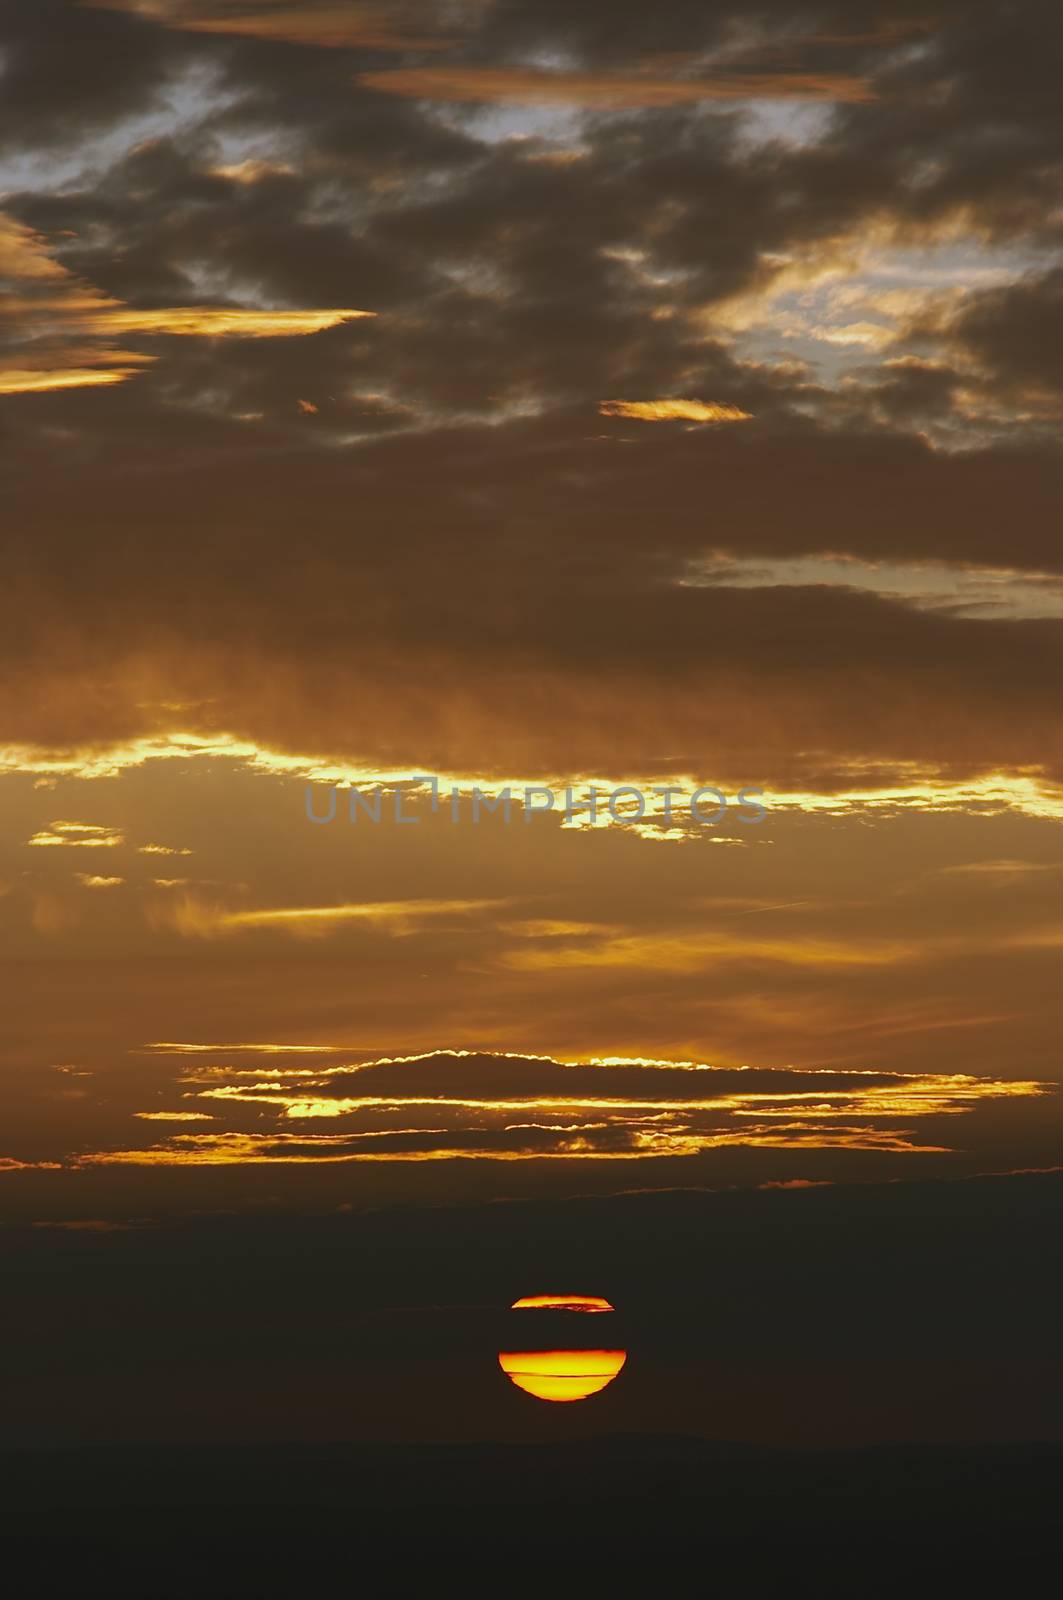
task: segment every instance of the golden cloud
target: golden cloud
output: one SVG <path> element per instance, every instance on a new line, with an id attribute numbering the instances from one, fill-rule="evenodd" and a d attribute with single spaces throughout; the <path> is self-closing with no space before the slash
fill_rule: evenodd
<path id="1" fill-rule="evenodd" d="M 98 1150 L 78 1159 L 86 1165 L 202 1166 L 280 1163 L 575 1160 L 632 1160 L 694 1156 L 715 1149 L 842 1150 L 910 1155 L 946 1152 L 953 1147 L 913 1129 L 930 1118 L 954 1121 L 995 1100 L 1045 1096 L 1056 1086 L 1035 1080 L 1013 1081 L 958 1073 L 732 1068 L 682 1061 L 564 1061 L 505 1053 L 440 1051 L 428 1056 L 383 1058 L 353 1066 L 248 1070 L 219 1066 L 181 1076 L 185 1099 L 211 1108 L 226 1125 L 208 1132 L 180 1133 L 150 1147 Z M 203 1115 L 184 1109 L 135 1114 L 142 1120 L 181 1122 Z M 567 1304 L 570 1297 L 530 1297 L 526 1305 Z M 272 1116 L 278 1126 L 263 1130 L 262 1118 Z M 581 1309 L 605 1309 L 591 1297 Z M 324 1118 L 338 1131 L 314 1128 Z"/>
<path id="2" fill-rule="evenodd" d="M 221 178 L 245 186 L 250 186 L 269 178 L 294 175 L 295 169 L 287 163 L 274 162 L 258 159 L 246 159 L 238 163 L 218 164 L 208 169 L 211 176 Z"/>
<path id="3" fill-rule="evenodd" d="M 830 757 L 808 788 L 789 789 L 780 784 L 764 791 L 770 813 L 804 813 L 838 817 L 880 814 L 922 813 L 1020 816 L 1063 821 L 1063 787 L 1046 772 L 1027 765 L 1001 765 L 974 775 L 956 775 L 930 761 Z M 0 746 L 0 773 L 29 774 L 45 781 L 70 775 L 87 781 L 115 777 L 160 761 L 232 763 L 233 768 L 272 777 L 296 777 L 311 783 L 389 790 L 408 783 L 410 770 L 375 762 L 369 753 L 344 760 L 305 751 L 298 753 L 223 732 L 207 734 L 176 731 L 129 740 L 58 747 L 17 743 Z M 638 788 L 646 795 L 646 822 L 664 815 L 664 802 L 651 791 L 667 775 L 674 787 L 692 792 L 702 784 L 698 775 L 624 767 L 558 776 L 557 770 L 488 771 L 465 766 L 437 772 L 440 793 L 459 787 L 467 798 L 474 786 L 493 793 L 508 785 L 516 798 L 527 788 L 549 782 L 558 794 L 569 783 L 583 795 L 592 785 L 601 793 L 620 787 Z M 595 822 L 577 811 L 564 827 L 634 827 L 615 821 L 603 805 Z M 189 855 L 186 849 L 146 845 L 143 853 Z"/>
<path id="4" fill-rule="evenodd" d="M 183 896 L 179 901 L 155 908 L 151 915 L 156 925 L 171 927 L 186 937 L 215 938 L 251 929 L 270 929 L 301 938 L 321 938 L 339 925 L 361 921 L 382 926 L 395 934 L 418 926 L 426 920 L 452 915 L 463 916 L 506 903 L 494 900 L 443 900 L 421 899 L 387 902 L 344 903 L 324 906 L 272 907 L 244 910 L 233 910 L 208 904 L 191 896 Z"/>
<path id="5" fill-rule="evenodd" d="M 0 394 L 15 395 L 118 385 L 155 361 L 156 356 L 123 350 L 115 341 L 125 335 L 255 339 L 300 336 L 317 333 L 375 313 L 349 308 L 299 310 L 204 306 L 144 309 L 129 307 L 81 283 L 62 263 L 58 262 L 46 237 L 0 213 L 0 274 L 19 291 L 0 301 Z"/>
<path id="6" fill-rule="evenodd" d="M 208 337 L 267 338 L 304 335 L 327 330 L 349 320 L 374 316 L 372 312 L 352 309 L 270 310 L 203 306 L 166 309 L 135 310 L 131 309 L 106 310 L 79 317 L 79 330 L 104 336 L 112 332 Z"/>
<path id="7" fill-rule="evenodd" d="M 40 371 L 13 368 L 0 371 L 0 394 L 39 393 L 78 388 L 107 386 L 121 383 L 135 374 L 135 368 L 117 367 L 105 370 L 72 367 Z"/>
<path id="8" fill-rule="evenodd" d="M 214 1120 L 210 1114 L 196 1111 L 141 1111 L 134 1114 L 139 1120 L 154 1121 L 168 1121 L 184 1123 L 198 1121 Z"/>
<path id="9" fill-rule="evenodd" d="M 599 405 L 600 415 L 654 422 L 660 421 L 683 420 L 698 423 L 734 422 L 752 419 L 750 414 L 731 404 L 688 399 L 673 398 L 647 401 L 604 400 Z"/>
<path id="10" fill-rule="evenodd" d="M 91 848 L 116 847 L 124 843 L 124 836 L 119 830 L 101 825 L 80 823 L 60 820 L 52 823 L 49 829 L 40 831 L 27 841 L 30 846 L 41 847 Z"/>
<path id="11" fill-rule="evenodd" d="M 31 228 L 0 211 L 0 277 L 8 281 L 63 280 L 69 276 L 66 269 L 49 255 L 45 241 Z"/>

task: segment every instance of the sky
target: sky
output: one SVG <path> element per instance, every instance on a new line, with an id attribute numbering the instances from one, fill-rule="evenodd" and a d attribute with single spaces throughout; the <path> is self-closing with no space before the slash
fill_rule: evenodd
<path id="1" fill-rule="evenodd" d="M 133 1249 L 123 1235 L 215 1218 L 416 1216 L 428 1237 L 452 1214 L 472 1241 L 493 1205 L 514 1205 L 556 1243 L 555 1206 L 649 1207 L 635 1239 L 677 1203 L 857 1206 L 857 1191 L 934 1197 L 1056 1193 L 1060 1160 L 1063 757 L 1058 706 L 1063 629 L 1060 14 L 1041 0 L 634 5 L 625 0 L 319 0 L 0 0 L 0 481 L 5 509 L 0 682 L 0 1232 L 34 1250 Z M 615 1250 L 607 1282 L 553 1281 L 545 1245 L 521 1279 L 469 1286 L 473 1305 L 545 1291 L 646 1295 Z"/>

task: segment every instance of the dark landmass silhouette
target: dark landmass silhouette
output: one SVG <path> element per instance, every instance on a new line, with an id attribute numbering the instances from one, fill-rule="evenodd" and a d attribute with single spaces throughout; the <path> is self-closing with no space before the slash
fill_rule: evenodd
<path id="1" fill-rule="evenodd" d="M 861 1595 L 891 1572 L 912 1593 L 995 1572 L 1014 1594 L 1030 1593 L 1039 1561 L 1056 1560 L 1058 1513 L 1063 1485 L 1063 1445 L 957 1446 L 915 1444 L 853 1451 L 768 1450 L 680 1437 L 612 1437 L 546 1445 L 284 1446 L 257 1448 L 112 1448 L 9 1452 L 0 1457 L 0 1544 L 6 1568 L 36 1573 L 35 1593 L 58 1593 L 90 1583 L 108 1594 L 171 1595 L 315 1594 L 341 1588 L 399 1595 L 428 1580 L 491 1593 L 534 1579 L 559 1595 L 616 1584 L 625 1574 L 666 1593 L 688 1572 L 706 1590 L 722 1580 L 756 1594 L 760 1583 Z"/>

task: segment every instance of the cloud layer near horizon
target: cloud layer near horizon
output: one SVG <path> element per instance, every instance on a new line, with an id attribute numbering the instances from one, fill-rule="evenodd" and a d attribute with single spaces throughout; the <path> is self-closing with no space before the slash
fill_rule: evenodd
<path id="1" fill-rule="evenodd" d="M 1047 176 L 1060 150 L 1050 8 L 977 6 L 714 9 L 520 5 L 410 6 L 77 6 L 46 0 L 33 14 L 5 5 L 8 107 L 0 121 L 6 267 L 5 489 L 11 517 L 0 741 L 56 752 L 179 729 L 224 733 L 298 754 L 476 772 L 632 772 L 665 758 L 690 768 L 710 743 L 719 769 L 796 789 L 870 762 L 886 773 L 934 763 L 945 778 L 1028 768 L 1063 777 L 1055 704 L 1060 620 L 955 612 L 875 589 L 874 564 L 904 562 L 947 598 L 950 574 L 1057 580 L 1061 377 L 1049 332 L 1058 316 L 1058 219 Z M 575 82 L 670 80 L 676 104 L 620 108 L 565 92 L 563 108 L 524 105 L 519 75 L 547 70 Z M 864 563 L 854 584 L 745 584 L 744 567 L 827 554 Z M 491 114 L 437 99 L 425 74 L 492 74 Z M 801 75 L 868 85 L 809 112 L 786 98 Z M 692 562 L 737 560 L 742 585 L 689 583 Z M 735 91 L 726 102 L 686 100 L 715 73 Z M 302 338 L 218 339 L 238 332 L 305 333 Z M 79 90 L 56 98 L 76 53 Z"/>

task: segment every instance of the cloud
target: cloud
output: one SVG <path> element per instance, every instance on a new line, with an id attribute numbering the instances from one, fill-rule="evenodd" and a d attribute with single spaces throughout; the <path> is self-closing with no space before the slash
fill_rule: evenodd
<path id="1" fill-rule="evenodd" d="M 763 1190 L 786 1190 L 820 1188 L 833 1186 L 830 1180 L 813 1180 L 797 1178 L 786 1180 L 770 1180 L 757 1186 Z"/>
<path id="2" fill-rule="evenodd" d="M 213 938 L 248 930 L 271 930 L 301 939 L 321 938 L 342 924 L 365 922 L 399 935 L 436 918 L 461 918 L 502 903 L 494 900 L 446 900 L 412 899 L 404 901 L 353 903 L 316 906 L 269 907 L 241 910 L 224 909 L 188 895 L 156 907 L 151 914 L 155 926 L 172 927 L 185 937 Z"/>
<path id="3" fill-rule="evenodd" d="M 1029 427 L 1041 420 L 1055 424 L 1063 413 L 1063 363 L 1058 352 L 1063 329 L 1063 272 L 1058 269 L 1043 273 L 1027 272 L 1017 281 L 977 292 L 940 306 L 932 306 L 913 316 L 904 337 L 933 344 L 941 358 L 953 365 L 961 405 L 965 401 L 975 416 Z"/>
<path id="4" fill-rule="evenodd" d="M 45 242 L 30 229 L 19 223 L 15 219 L 0 212 L 0 276 L 9 281 L 46 282 L 51 288 L 57 280 L 65 280 L 67 276 L 64 268 L 49 255 Z"/>
<path id="5" fill-rule="evenodd" d="M 679 935 L 625 934 L 558 944 L 556 940 L 533 947 L 512 950 L 504 956 L 504 964 L 517 971 L 533 972 L 624 967 L 642 971 L 690 972 L 727 962 L 734 962 L 830 969 L 913 961 L 922 953 L 919 947 L 887 942 L 826 941 L 806 937 L 799 941 L 738 936 L 721 933 Z"/>
<path id="6" fill-rule="evenodd" d="M 115 341 L 126 336 L 267 339 L 318 333 L 374 313 L 347 309 L 306 310 L 211 306 L 132 308 L 84 284 L 57 259 L 44 236 L 0 213 L 0 273 L 15 291 L 0 301 L 0 393 L 14 395 L 121 384 L 158 358 L 150 353 L 122 350 Z"/>
<path id="7" fill-rule="evenodd" d="M 174 1042 L 158 1041 L 144 1046 L 145 1052 L 180 1055 L 185 1054 L 212 1054 L 216 1055 L 245 1052 L 271 1054 L 327 1054 L 345 1050 L 345 1046 L 321 1045 L 315 1044 L 247 1042 L 241 1043 L 219 1043 Z"/>
<path id="8" fill-rule="evenodd" d="M 113 848 L 124 844 L 124 836 L 120 830 L 102 825 L 81 823 L 60 820 L 52 823 L 49 828 L 38 832 L 27 841 L 29 846 L 59 848 Z"/>
<path id="9" fill-rule="evenodd" d="M 880 348 L 892 343 L 896 336 L 894 330 L 889 327 L 867 321 L 827 327 L 818 326 L 809 330 L 810 336 L 831 344 L 866 346 L 872 348 Z"/>
<path id="10" fill-rule="evenodd" d="M 993 880 L 998 879 L 1005 882 L 1032 873 L 1052 872 L 1060 869 L 1057 863 L 1002 859 L 996 859 L 954 864 L 940 867 L 939 872 L 952 875 L 958 874 L 967 875 L 985 876 Z"/>
<path id="11" fill-rule="evenodd" d="M 0 741 L 11 849 L 0 934 L 13 954 L 36 949 L 65 1008 L 17 993 L 22 1038 L 66 1060 L 60 1010 L 80 1019 L 103 1064 L 140 1038 L 181 1036 L 194 991 L 197 1038 L 351 1040 L 362 1051 L 427 1048 L 440 1037 L 508 1047 L 811 1060 L 821 1051 L 935 1069 L 946 1043 L 972 1073 L 1051 1072 L 1054 1030 L 1041 1005 L 1058 937 L 1049 873 L 931 875 L 952 861 L 1044 859 L 1063 808 L 1058 719 L 1061 622 L 1048 605 L 1060 581 L 1056 328 L 1059 136 L 1055 16 L 1040 6 L 945 5 L 906 13 L 924 30 L 898 40 L 871 6 L 578 6 L 526 0 L 462 12 L 450 55 L 392 60 L 398 69 L 446 68 L 445 93 L 494 85 L 489 100 L 423 99 L 357 84 L 384 59 L 286 43 L 280 32 L 325 38 L 316 7 L 187 8 L 169 20 L 240 25 L 242 37 L 41 0 L 3 7 L 4 365 L 18 394 L 3 403 L 6 558 L 0 605 Z M 770 791 L 769 825 L 726 849 L 699 849 L 715 832 L 657 852 L 621 830 L 510 830 L 412 829 L 420 844 L 303 823 L 301 782 L 428 771 L 489 781 L 698 780 Z M 195 847 L 196 884 L 153 885 L 132 870 L 186 871 L 132 854 L 126 895 L 80 893 L 75 865 L 50 814 L 87 815 L 91 779 L 126 837 Z M 765 85 L 768 101 L 693 98 L 656 105 L 536 103 L 538 94 L 704 87 Z M 749 429 L 697 417 L 599 416 L 603 396 L 636 408 L 689 396 L 756 418 Z M 240 337 L 281 314 L 354 306 L 376 310 L 301 337 Z M 139 1080 L 111 1105 L 97 1148 L 173 1131 L 131 1119 L 149 1100 Z M 787 79 L 868 81 L 873 99 L 770 97 Z M 952 1145 L 928 1120 L 876 1123 L 856 1104 L 846 1128 Z M 503 1132 L 509 1150 L 560 1149 L 553 1125 Z M 67 988 L 90 936 L 100 951 L 92 995 Z M 600 1150 L 655 1127 L 565 1133 Z M 677 1143 L 743 1130 L 701 1121 L 669 1128 Z M 507 908 L 412 914 L 416 901 L 451 907 L 505 897 Z M 387 28 L 437 38 L 430 7 Z M 840 1149 L 838 1160 L 909 1162 L 907 1154 Z M 113 977 L 120 959 L 137 962 L 135 995 Z M 279 1131 L 344 1129 L 320 1114 Z M 269 984 L 241 964 L 269 956 Z M 220 1120 L 210 1133 L 263 1133 Z"/>
<path id="12" fill-rule="evenodd" d="M 206 5 L 200 0 L 79 0 L 82 4 L 99 9 L 130 12 L 147 20 L 195 33 L 241 36 L 323 48 L 420 50 L 444 48 L 462 4 L 448 6 L 449 20 L 441 19 L 440 8 L 425 0 L 385 0 L 385 4 L 367 0 L 315 0 L 309 4 L 293 4 L 291 0 L 214 0 Z M 475 13 L 477 0 L 462 0 L 465 11 Z"/>
<path id="13" fill-rule="evenodd" d="M 187 307 L 155 310 L 107 310 L 85 317 L 80 325 L 86 333 L 106 336 L 111 331 L 213 338 L 231 336 L 241 338 L 269 338 L 304 335 L 322 331 L 358 317 L 372 316 L 371 312 L 333 309 L 307 311 L 204 307 Z"/>
<path id="14" fill-rule="evenodd" d="M 106 386 L 123 382 L 135 374 L 135 369 L 131 367 L 102 370 L 72 367 L 67 369 L 57 368 L 41 371 L 26 369 L 8 368 L 0 373 L 0 394 L 42 393 L 77 388 Z"/>
<path id="15" fill-rule="evenodd" d="M 90 1218 L 64 1220 L 36 1220 L 32 1224 L 34 1228 L 97 1234 L 126 1231 L 139 1225 L 135 1222 Z"/>
<path id="16" fill-rule="evenodd" d="M 732 422 L 750 419 L 750 414 L 733 405 L 689 399 L 663 399 L 648 401 L 605 400 L 598 405 L 601 415 L 649 421 L 683 420 L 702 423 Z"/>
<path id="17" fill-rule="evenodd" d="M 186 1111 L 141 1111 L 133 1114 L 139 1119 L 149 1121 L 163 1121 L 183 1123 L 201 1121 L 214 1120 L 211 1114 L 190 1110 Z"/>
<path id="18" fill-rule="evenodd" d="M 750 594 L 691 592 L 690 563 L 717 549 L 775 562 L 831 551 L 872 563 L 941 563 L 943 587 L 971 563 L 1052 574 L 1063 460 L 1010 378 L 986 379 L 983 411 L 1010 412 L 1006 426 L 957 407 L 983 380 L 960 372 L 959 343 L 884 360 L 868 345 L 789 349 L 758 292 L 785 279 L 786 297 L 855 286 L 888 248 L 932 254 L 951 294 L 972 263 L 949 252 L 999 247 L 1016 273 L 1047 215 L 1031 162 L 966 160 L 987 90 L 986 18 L 977 8 L 889 66 L 897 89 L 873 104 L 845 104 L 816 146 L 752 153 L 731 121 L 672 106 L 571 132 L 536 122 L 510 139 L 385 96 L 357 93 L 327 52 L 228 54 L 225 126 L 198 116 L 174 135 L 125 151 L 60 194 L 18 193 L 18 252 L 48 274 L 59 244 L 69 287 L 97 282 L 111 312 L 190 308 L 190 283 L 218 310 L 226 290 L 254 307 L 371 305 L 379 311 L 303 339 L 164 339 L 93 320 L 93 337 L 162 357 L 123 381 L 9 409 L 11 515 L 27 533 L 4 602 L 26 633 L 27 686 L 0 696 L 2 739 L 59 761 L 64 746 L 92 769 L 105 751 L 183 730 L 375 769 L 432 758 L 443 769 L 572 772 L 602 752 L 601 770 L 639 770 L 666 748 L 686 764 L 705 744 L 710 680 L 713 751 L 731 775 L 807 793 L 802 765 L 842 782 L 855 763 L 873 763 L 896 790 L 914 765 L 946 784 L 1054 769 L 1053 628 L 912 615 L 904 598 L 793 586 Z M 627 8 L 610 23 L 534 10 L 490 19 L 481 54 L 557 34 L 557 56 L 613 70 L 651 23 Z M 642 426 L 625 413 L 597 440 L 586 422 L 607 397 L 722 396 L 756 426 Z M 998 92 L 1015 150 L 1045 143 L 1040 99 Z M 246 185 L 211 175 L 241 157 L 293 169 Z M 45 470 L 54 425 L 76 438 L 60 478 Z M 196 581 L 211 562 L 243 570 L 238 594 Z M 120 436 L 143 470 L 120 481 L 114 441 Z M 292 568 L 291 527 L 302 527 L 309 558 Z M 896 330 L 906 340 L 915 322 L 894 297 Z M 815 368 L 851 353 L 868 369 Z M 150 521 L 159 538 L 144 550 L 135 531 Z M 703 54 L 724 48 L 709 18 Z M 680 28 L 672 13 L 652 23 L 663 36 Z M 866 319 L 838 303 L 839 328 Z M 834 326 L 806 306 L 804 328 Z M 319 407 L 310 427 L 297 397 Z"/>
<path id="19" fill-rule="evenodd" d="M 193 1071 L 184 1078 L 196 1097 L 230 1125 L 216 1132 L 175 1135 L 164 1144 L 92 1153 L 80 1159 L 86 1165 L 207 1165 L 460 1159 L 531 1160 L 639 1159 L 684 1156 L 730 1147 L 927 1154 L 947 1148 L 903 1125 L 925 1119 L 962 1117 L 983 1102 L 1043 1095 L 1050 1086 L 1034 1082 L 1007 1082 L 951 1073 L 906 1074 L 784 1069 L 730 1069 L 667 1060 L 628 1064 L 564 1063 L 545 1058 L 468 1052 L 442 1053 L 320 1069 L 308 1091 L 305 1070 L 292 1075 L 212 1071 L 205 1080 Z M 262 1115 L 274 1118 L 274 1130 L 261 1131 Z"/>
<path id="20" fill-rule="evenodd" d="M 869 81 L 841 74 L 832 76 L 807 73 L 731 73 L 702 78 L 654 77 L 652 71 L 605 74 L 547 71 L 518 66 L 445 65 L 386 69 L 359 74 L 358 83 L 366 88 L 417 99 L 526 105 L 569 105 L 589 110 L 612 110 L 680 106 L 715 100 L 788 99 L 862 102 L 874 97 Z"/>

